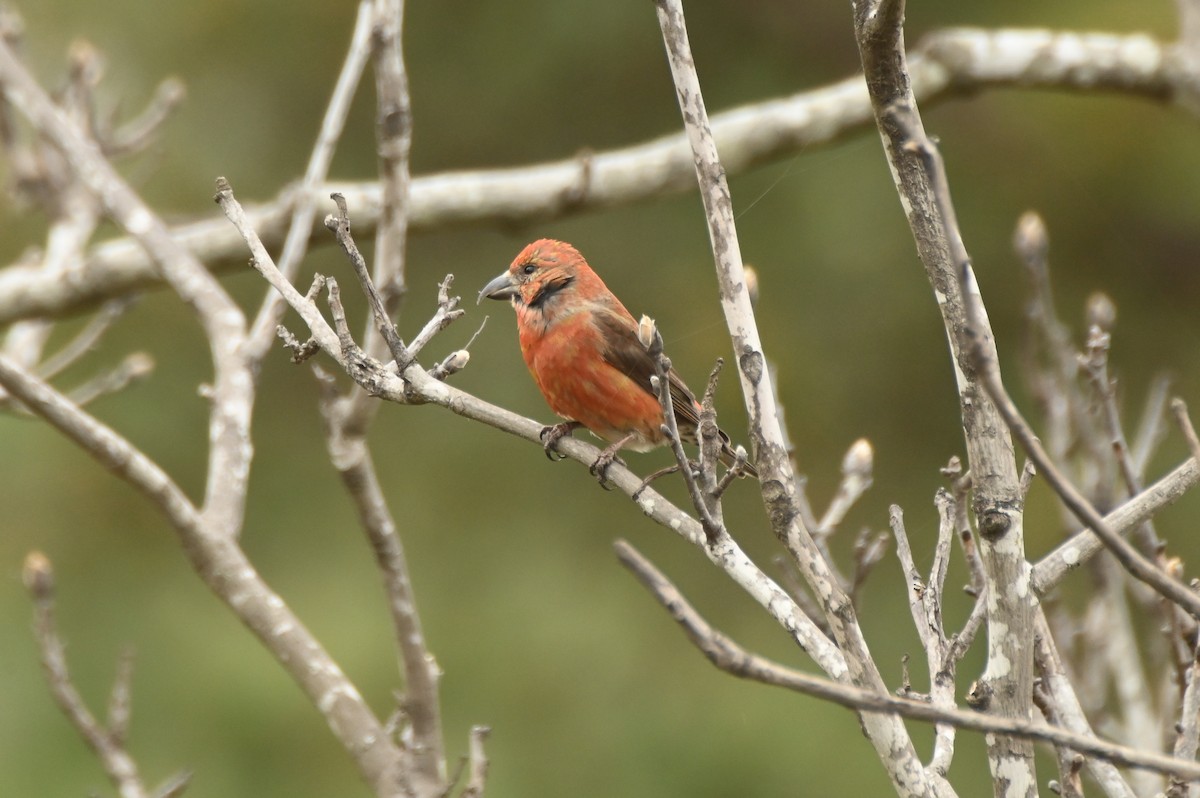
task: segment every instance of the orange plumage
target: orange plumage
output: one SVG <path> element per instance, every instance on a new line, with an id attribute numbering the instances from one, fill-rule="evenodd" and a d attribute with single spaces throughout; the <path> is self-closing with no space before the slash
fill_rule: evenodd
<path id="1" fill-rule="evenodd" d="M 516 312 L 520 346 L 525 362 L 552 411 L 568 422 L 542 431 L 548 450 L 558 438 L 581 425 L 611 444 L 594 466 L 603 481 L 603 470 L 621 448 L 643 452 L 664 444 L 662 409 L 649 379 L 655 372 L 654 360 L 638 337 L 638 323 L 574 247 L 561 241 L 542 239 L 525 246 L 507 270 L 485 286 L 479 298 L 510 299 Z M 682 440 L 696 442 L 701 405 L 673 369 L 667 373 L 675 418 Z M 721 460 L 730 466 L 736 456 L 723 432 Z M 753 466 L 745 466 L 746 473 L 754 473 Z"/>

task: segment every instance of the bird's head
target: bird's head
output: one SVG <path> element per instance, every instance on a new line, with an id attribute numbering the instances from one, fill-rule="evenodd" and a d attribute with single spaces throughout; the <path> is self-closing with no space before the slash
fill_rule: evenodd
<path id="1" fill-rule="evenodd" d="M 534 310 L 544 310 L 550 302 L 577 287 L 579 282 L 598 280 L 580 253 L 568 243 L 550 239 L 540 239 L 525 246 L 507 270 L 488 283 L 480 292 L 478 302 L 485 298 L 501 300 L 510 299 L 515 305 Z"/>

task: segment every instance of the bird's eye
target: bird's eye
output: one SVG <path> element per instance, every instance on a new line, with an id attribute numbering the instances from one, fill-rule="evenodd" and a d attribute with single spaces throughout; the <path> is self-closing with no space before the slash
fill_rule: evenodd
<path id="1" fill-rule="evenodd" d="M 522 270 L 525 275 L 531 275 L 536 269 L 535 264 L 531 263 L 527 263 Z"/>

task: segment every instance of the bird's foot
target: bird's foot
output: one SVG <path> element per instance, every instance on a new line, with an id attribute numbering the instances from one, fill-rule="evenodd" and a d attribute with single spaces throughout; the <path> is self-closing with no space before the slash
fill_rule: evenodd
<path id="1" fill-rule="evenodd" d="M 658 470 L 647 476 L 632 494 L 632 499 L 637 501 L 640 495 L 652 482 L 665 475 L 679 471 L 679 466 L 676 464 Z"/>
<path id="2" fill-rule="evenodd" d="M 601 487 L 607 490 L 612 490 L 608 483 L 607 476 L 607 469 L 615 462 L 625 466 L 624 461 L 616 455 L 619 445 L 615 445 L 602 450 L 596 459 L 589 468 L 589 473 L 596 477 Z"/>
<path id="3" fill-rule="evenodd" d="M 558 452 L 555 448 L 559 440 L 572 434 L 574 430 L 582 426 L 580 422 L 574 421 L 568 421 L 557 424 L 544 426 L 538 435 L 543 442 L 543 447 L 546 455 L 551 461 L 565 459 L 566 455 Z M 554 454 L 558 454 L 557 459 Z"/>

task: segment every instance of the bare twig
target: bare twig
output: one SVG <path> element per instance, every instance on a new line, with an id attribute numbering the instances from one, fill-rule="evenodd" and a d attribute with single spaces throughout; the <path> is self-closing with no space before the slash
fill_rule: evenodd
<path id="1" fill-rule="evenodd" d="M 490 728 L 485 726 L 474 726 L 471 730 L 469 741 L 468 766 L 468 780 L 459 798 L 480 798 L 484 793 L 489 764 L 484 745 L 487 737 L 490 733 Z"/>
<path id="2" fill-rule="evenodd" d="M 132 301 L 127 299 L 118 299 L 105 303 L 88 322 L 84 328 L 52 355 L 44 359 L 38 367 L 37 372 L 42 379 L 51 379 L 92 351 L 103 335 L 112 325 L 132 307 Z"/>
<path id="3" fill-rule="evenodd" d="M 117 668 L 109 698 L 105 722 L 109 735 L 116 744 L 123 745 L 127 741 L 131 717 L 132 691 L 131 687 L 134 659 L 133 648 L 125 648 L 118 657 Z"/>
<path id="4" fill-rule="evenodd" d="M 1119 535 L 1124 534 L 1143 520 L 1176 501 L 1200 481 L 1200 469 L 1195 458 L 1187 460 L 1138 495 L 1133 497 L 1103 518 L 1104 522 L 1110 530 Z M 1088 561 L 1098 552 L 1105 549 L 1103 541 L 1088 528 L 1073 535 L 1034 565 L 1031 580 L 1032 588 L 1041 595 L 1045 595 L 1057 585 L 1069 571 Z"/>
<path id="5" fill-rule="evenodd" d="M 390 319 L 385 301 L 372 280 L 365 260 L 354 241 L 351 231 L 346 200 L 341 194 L 331 195 L 338 207 L 338 216 L 327 216 L 325 222 L 327 228 L 334 232 L 338 242 L 350 261 L 366 296 L 377 328 L 385 341 L 397 366 L 397 371 L 402 374 L 414 361 L 406 346 L 400 338 L 395 325 Z"/>
<path id="6" fill-rule="evenodd" d="M 1144 474 L 1151 455 L 1157 446 L 1166 436 L 1164 421 L 1166 404 L 1171 384 L 1170 376 L 1159 374 L 1153 380 L 1147 392 L 1143 410 L 1130 452 L 1130 456 L 1135 468 L 1139 474 Z"/>
<path id="7" fill-rule="evenodd" d="M 656 325 L 646 316 L 642 316 L 640 334 L 649 338 L 648 352 L 654 363 L 656 374 L 652 379 L 652 386 L 656 391 L 663 415 L 663 428 L 679 468 L 683 475 L 692 503 L 700 517 L 700 522 L 710 546 L 716 544 L 721 537 L 727 534 L 719 515 L 720 509 L 719 503 L 706 494 L 699 482 L 700 476 L 695 473 L 683 448 L 674 411 L 668 376 L 672 363 L 663 352 L 663 339 Z M 642 332 L 648 325 L 649 333 Z"/>
<path id="8" fill-rule="evenodd" d="M 87 745 L 91 748 L 122 798 L 150 798 L 143 785 L 135 761 L 123 747 L 127 718 L 109 718 L 117 722 L 112 731 L 102 726 L 88 709 L 71 680 L 66 660 L 65 647 L 58 635 L 55 619 L 54 578 L 50 561 L 42 553 L 35 551 L 26 556 L 23 571 L 23 582 L 34 603 L 34 627 L 48 684 L 55 701 Z M 119 669 L 114 691 L 128 688 L 121 683 L 126 679 Z"/>
<path id="9" fill-rule="evenodd" d="M 890 522 L 896 541 L 896 550 L 905 578 L 911 615 L 925 654 L 930 687 L 929 701 L 935 706 L 954 707 L 955 672 L 959 657 L 949 657 L 950 644 L 945 635 L 942 611 L 942 602 L 946 568 L 954 536 L 952 512 L 944 492 L 939 492 L 939 530 L 933 565 L 928 578 L 923 578 L 916 566 L 899 506 L 893 504 L 890 510 Z M 930 761 L 930 768 L 943 777 L 948 773 L 953 757 L 955 740 L 954 727 L 940 724 L 935 727 L 934 753 Z"/>
<path id="10" fill-rule="evenodd" d="M 376 230 L 376 246 L 373 278 L 383 298 L 385 308 L 391 309 L 405 288 L 405 251 L 408 237 L 410 180 L 409 159 L 412 137 L 412 116 L 407 76 L 402 53 L 403 0 L 372 0 L 372 50 L 377 100 L 376 115 L 376 136 L 382 199 L 379 224 Z M 363 344 L 370 353 L 373 347 Z"/>
<path id="11" fill-rule="evenodd" d="M 873 449 L 869 441 L 861 437 L 847 450 L 842 463 L 842 479 L 830 505 L 813 531 L 814 538 L 826 537 L 834 531 L 854 504 L 872 485 Z"/>
<path id="12" fill-rule="evenodd" d="M 1100 401 L 1104 424 L 1117 468 L 1124 482 L 1129 495 L 1135 495 L 1142 490 L 1142 476 L 1133 464 L 1117 404 L 1116 391 L 1108 370 L 1108 354 L 1111 343 L 1111 326 L 1115 316 L 1113 312 L 1096 311 L 1097 305 L 1113 308 L 1112 301 L 1100 293 L 1089 299 L 1089 317 L 1095 319 L 1088 331 L 1085 353 L 1080 358 L 1093 389 Z M 1154 553 L 1160 550 L 1161 544 L 1151 520 L 1147 519 L 1135 528 L 1144 552 Z M 1102 323 L 1100 317 L 1107 317 L 1107 323 Z"/>
<path id="13" fill-rule="evenodd" d="M 160 82 L 152 99 L 139 115 L 127 121 L 104 137 L 103 144 L 105 153 L 111 157 L 118 157 L 143 151 L 150 146 L 161 129 L 183 102 L 186 95 L 186 88 L 182 81 L 176 78 L 168 78 Z"/>
<path id="14" fill-rule="evenodd" d="M 314 219 L 318 205 L 318 189 L 325 180 L 370 51 L 371 0 L 361 0 L 346 57 L 325 113 L 319 133 L 293 204 L 282 251 L 277 266 L 286 279 L 293 280 L 309 244 Z M 278 291 L 270 291 L 262 303 L 249 332 L 247 348 L 251 362 L 259 363 L 269 350 L 275 330 L 282 318 L 286 304 Z"/>

